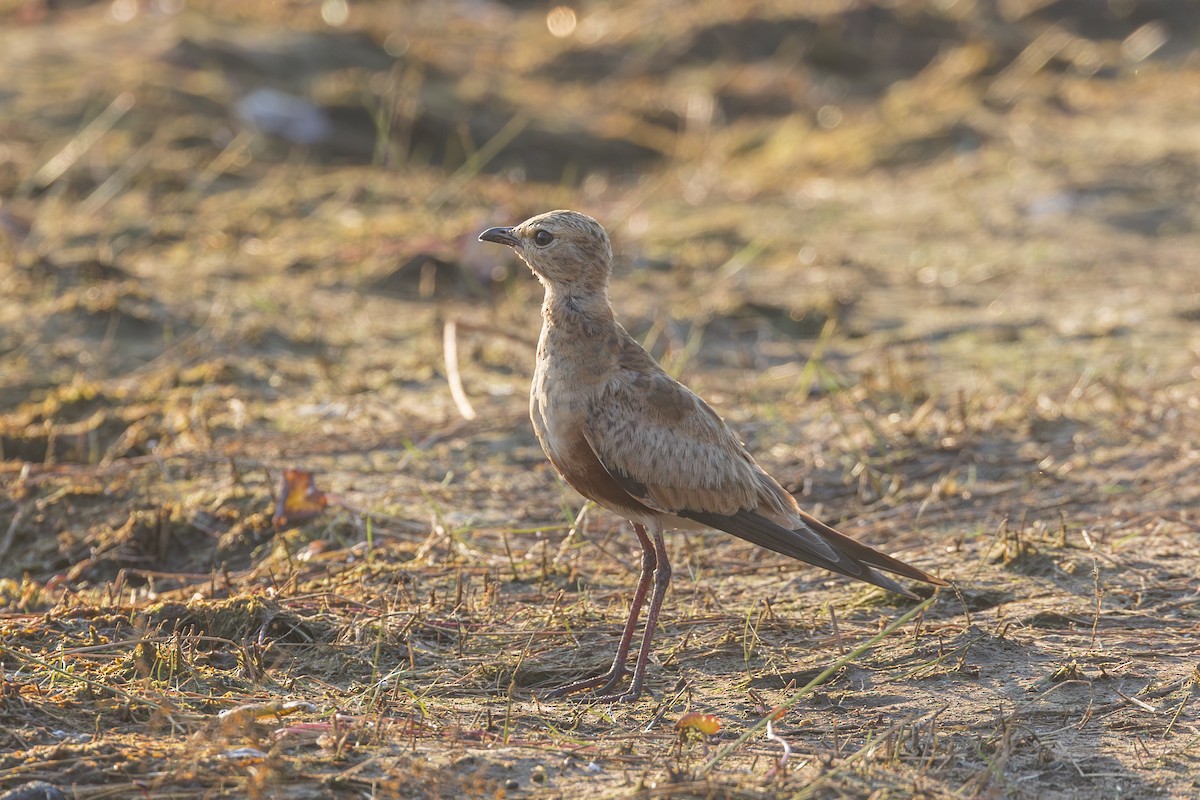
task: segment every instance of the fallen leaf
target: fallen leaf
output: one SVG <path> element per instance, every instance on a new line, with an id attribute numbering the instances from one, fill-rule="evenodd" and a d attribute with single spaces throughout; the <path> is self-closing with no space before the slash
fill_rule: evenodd
<path id="1" fill-rule="evenodd" d="M 285 469 L 281 481 L 272 522 L 278 528 L 317 516 L 325 509 L 329 501 L 325 494 L 316 488 L 312 473 L 306 470 L 292 469 Z"/>
<path id="2" fill-rule="evenodd" d="M 721 722 L 716 715 L 696 713 L 687 713 L 676 722 L 676 729 L 682 731 L 686 729 L 690 729 L 698 731 L 706 736 L 715 735 L 721 728 Z"/>

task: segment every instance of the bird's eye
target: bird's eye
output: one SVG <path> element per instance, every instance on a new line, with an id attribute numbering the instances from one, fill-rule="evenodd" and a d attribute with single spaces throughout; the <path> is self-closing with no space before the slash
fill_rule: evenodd
<path id="1" fill-rule="evenodd" d="M 547 247 L 554 239 L 554 235 L 545 230 L 537 230 L 534 235 L 533 238 L 535 244 L 540 247 Z"/>

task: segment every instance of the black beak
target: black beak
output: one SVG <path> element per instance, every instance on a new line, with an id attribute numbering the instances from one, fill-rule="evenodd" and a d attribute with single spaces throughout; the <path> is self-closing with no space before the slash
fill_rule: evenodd
<path id="1" fill-rule="evenodd" d="M 515 236 L 511 227 L 494 227 L 482 232 L 479 236 L 479 240 L 501 244 L 515 247 L 519 247 L 521 243 L 519 239 Z"/>

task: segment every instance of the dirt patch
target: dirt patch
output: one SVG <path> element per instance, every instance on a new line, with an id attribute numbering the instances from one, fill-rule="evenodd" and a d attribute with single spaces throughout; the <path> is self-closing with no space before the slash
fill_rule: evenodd
<path id="1" fill-rule="evenodd" d="M 28 5 L 0 9 L 0 698 L 0 789 L 34 793 L 42 780 L 75 797 L 496 797 L 501 796 L 1185 798 L 1199 790 L 1195 582 L 1200 414 L 1200 299 L 1196 24 L 1185 3 L 826 3 L 811 11 L 698 2 L 685 14 L 650 3 L 554 9 L 531 3 Z M 550 688 L 607 668 L 632 594 L 637 565 L 626 523 L 587 505 L 552 474 L 524 418 L 540 288 L 519 263 L 476 240 L 479 231 L 555 207 L 580 207 L 609 227 L 618 260 L 612 296 L 626 327 L 720 410 L 765 465 L 811 511 L 855 536 L 955 581 L 909 622 L 857 655 L 849 655 L 915 606 L 711 533 L 672 535 L 674 574 L 649 673 L 653 696 L 628 707 L 545 696 Z M 274 525 L 275 497 L 288 468 L 312 471 L 320 513 Z M 465 420 L 448 386 L 453 367 L 477 416 Z M 716 734 L 686 722 L 690 713 L 715 716 Z M 762 718 L 792 700 L 767 737 Z"/>

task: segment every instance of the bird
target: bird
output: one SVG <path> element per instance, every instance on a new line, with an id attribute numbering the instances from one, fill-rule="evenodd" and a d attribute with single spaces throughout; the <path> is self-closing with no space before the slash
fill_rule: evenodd
<path id="1" fill-rule="evenodd" d="M 762 468 L 723 419 L 705 401 L 667 373 L 617 320 L 608 295 L 613 261 L 609 235 L 594 218 L 573 210 L 555 210 L 535 216 L 514 226 L 488 228 L 478 239 L 511 247 L 543 285 L 542 323 L 530 393 L 530 418 L 538 441 L 557 473 L 581 495 L 631 521 L 641 548 L 640 576 L 612 665 L 605 674 L 572 682 L 549 693 L 552 698 L 592 690 L 599 701 L 633 702 L 642 695 L 653 636 L 672 574 L 663 532 L 671 530 L 718 529 L 773 551 L 913 599 L 918 597 L 885 573 L 941 587 L 946 581 L 846 536 L 802 510 L 795 498 Z M 646 622 L 631 674 L 626 667 L 639 618 L 649 596 Z"/>

